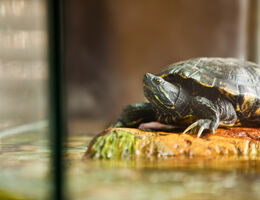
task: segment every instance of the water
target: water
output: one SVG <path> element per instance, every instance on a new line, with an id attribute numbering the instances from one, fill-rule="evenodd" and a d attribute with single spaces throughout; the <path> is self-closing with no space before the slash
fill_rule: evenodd
<path id="1" fill-rule="evenodd" d="M 260 199 L 260 160 L 256 159 L 250 160 L 246 157 L 234 159 L 234 158 L 219 160 L 177 158 L 165 159 L 166 158 L 143 160 L 81 160 L 83 155 L 91 138 L 90 136 L 82 134 L 74 134 L 68 138 L 65 158 L 67 162 L 66 183 L 66 195 L 73 199 L 98 199 L 102 200 L 129 199 L 141 200 L 150 199 L 181 199 L 185 200 L 200 199 L 220 199 L 224 200 L 233 199 L 241 200 L 248 199 L 252 200 L 256 199 Z M 2 192 L 26 199 L 47 199 L 50 190 L 49 169 L 49 159 L 50 153 L 46 137 L 46 128 L 41 130 L 2 138 L 1 140 L 0 161 L 0 197 Z"/>

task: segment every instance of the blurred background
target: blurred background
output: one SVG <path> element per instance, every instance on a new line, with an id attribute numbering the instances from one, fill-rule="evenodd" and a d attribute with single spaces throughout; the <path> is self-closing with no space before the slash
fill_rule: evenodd
<path id="1" fill-rule="evenodd" d="M 214 1 L 204 0 L 188 1 L 190 0 L 158 1 L 153 0 L 148 2 L 138 0 L 128 1 L 115 0 L 111 1 L 89 1 L 75 0 L 64 2 L 64 11 L 65 65 L 67 74 L 68 104 L 68 113 L 70 121 L 70 127 L 73 131 L 90 132 L 101 130 L 114 120 L 120 113 L 122 107 L 128 104 L 145 101 L 142 89 L 142 82 L 143 74 L 147 72 L 158 73 L 168 64 L 194 57 L 206 56 L 227 57 L 236 57 L 256 61 L 256 56 L 251 56 L 253 47 L 251 40 L 256 42 L 254 33 L 256 12 L 252 12 L 256 7 L 256 1 L 236 0 L 220 0 Z M 247 39 L 250 34 L 252 39 Z"/>
<path id="2" fill-rule="evenodd" d="M 0 130 L 44 119 L 46 119 L 47 99 L 46 87 L 47 83 L 46 78 L 47 80 L 47 32 L 46 23 L 47 19 L 46 6 L 46 2 L 38 0 L 0 0 L 0 86 Z"/>
<path id="3" fill-rule="evenodd" d="M 158 73 L 167 65 L 174 62 L 200 56 L 235 57 L 257 61 L 258 28 L 257 0 L 216 0 L 198 0 L 194 1 L 184 0 L 166 0 L 162 2 L 154 0 L 147 2 L 138 0 L 90 1 L 77 0 L 71 1 L 63 0 L 64 26 L 64 66 L 66 70 L 67 103 L 70 132 L 85 133 L 97 133 L 109 125 L 120 113 L 124 105 L 145 101 L 143 94 L 142 83 L 143 74 L 147 72 Z M 46 119 L 47 101 L 46 97 L 47 63 L 46 0 L 0 0 L 0 7 L 0 97 L 0 130 L 20 124 Z"/>

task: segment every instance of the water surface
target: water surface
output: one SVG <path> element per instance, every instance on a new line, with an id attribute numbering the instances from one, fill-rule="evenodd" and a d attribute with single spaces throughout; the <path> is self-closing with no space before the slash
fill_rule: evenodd
<path id="1" fill-rule="evenodd" d="M 162 158 L 131 160 L 82 160 L 82 156 L 86 149 L 91 137 L 83 134 L 74 135 L 68 137 L 67 147 L 65 153 L 65 159 L 67 162 L 66 183 L 66 195 L 72 199 L 92 199 L 98 200 L 133 199 L 137 200 L 156 199 L 179 199 L 188 200 L 197 199 L 201 200 L 206 199 L 218 199 L 225 200 L 234 199 L 241 200 L 248 199 L 252 200 L 256 199 L 260 199 L 260 161 L 258 158 L 252 159 L 245 157 L 213 160 L 189 158 Z M 1 139 L 0 162 L 0 192 L 4 191 L 10 194 L 29 199 L 46 199 L 50 190 L 49 158 L 50 152 L 46 138 L 46 129 L 36 132 L 29 132 L 24 134 L 7 137 Z"/>

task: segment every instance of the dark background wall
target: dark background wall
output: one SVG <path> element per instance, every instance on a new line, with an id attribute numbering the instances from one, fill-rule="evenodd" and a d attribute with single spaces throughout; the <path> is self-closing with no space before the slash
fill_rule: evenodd
<path id="1" fill-rule="evenodd" d="M 244 33 L 240 30 L 243 25 L 241 1 L 233 0 L 198 0 L 194 1 L 186 0 L 145 1 L 135 0 L 115 0 L 97 1 L 76 0 L 72 1 L 65 1 L 65 61 L 67 73 L 68 93 L 68 111 L 70 118 L 96 119 L 108 121 L 118 115 L 123 105 L 144 101 L 142 89 L 142 77 L 145 72 L 158 73 L 164 66 L 174 62 L 200 56 L 241 57 L 244 51 L 243 43 Z"/>

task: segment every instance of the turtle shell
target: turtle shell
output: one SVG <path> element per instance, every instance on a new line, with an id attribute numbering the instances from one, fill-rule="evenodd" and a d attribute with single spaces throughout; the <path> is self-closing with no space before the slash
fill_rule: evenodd
<path id="1" fill-rule="evenodd" d="M 176 63 L 169 65 L 167 69 L 158 74 L 162 77 L 173 75 L 178 75 L 185 79 L 189 78 L 194 80 L 198 83 L 206 87 L 214 87 L 229 95 L 241 96 L 250 96 L 259 99 L 260 97 L 260 68 L 257 64 L 250 62 L 242 60 L 231 58 L 196 58 Z"/>

